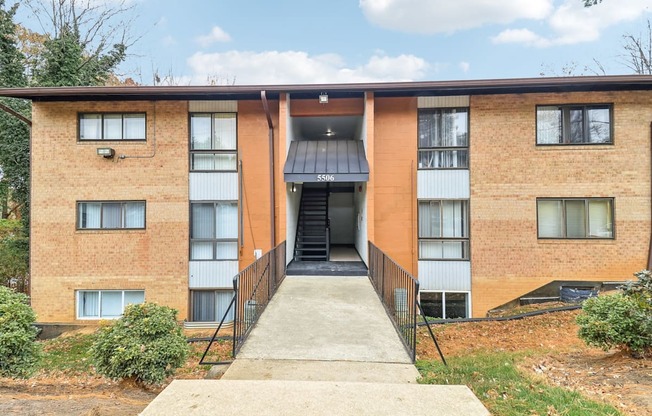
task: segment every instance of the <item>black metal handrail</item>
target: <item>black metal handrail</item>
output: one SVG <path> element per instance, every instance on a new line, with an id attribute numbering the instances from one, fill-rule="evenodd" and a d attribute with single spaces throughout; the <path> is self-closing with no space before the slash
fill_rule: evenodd
<path id="1" fill-rule="evenodd" d="M 284 241 L 268 252 L 264 254 L 253 263 L 236 275 L 233 279 L 234 295 L 227 309 L 202 356 L 199 364 L 218 364 L 230 361 L 214 362 L 204 360 L 216 338 L 226 318 L 232 309 L 234 310 L 232 356 L 235 358 L 255 324 L 276 292 L 285 277 L 286 267 L 286 242 Z"/>
<path id="2" fill-rule="evenodd" d="M 234 316 L 233 355 L 234 359 L 246 340 L 251 330 L 274 295 L 285 277 L 286 259 L 286 242 L 284 241 L 272 250 L 266 253 L 234 277 L 234 287 L 236 287 L 237 300 Z"/>
<path id="3" fill-rule="evenodd" d="M 410 274 L 370 241 L 368 245 L 369 263 L 369 278 L 412 361 L 416 361 L 416 350 L 417 318 L 419 314 L 426 320 L 418 298 L 419 290 L 419 282 Z M 442 360 L 446 364 L 445 360 L 434 334 L 428 324 L 429 333 L 436 346 Z"/>

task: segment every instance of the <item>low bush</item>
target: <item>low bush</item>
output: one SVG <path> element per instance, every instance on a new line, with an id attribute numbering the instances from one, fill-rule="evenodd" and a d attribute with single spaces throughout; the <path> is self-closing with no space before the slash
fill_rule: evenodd
<path id="1" fill-rule="evenodd" d="M 27 296 L 0 285 L 0 376 L 9 377 L 27 377 L 33 373 L 39 361 L 41 354 L 40 346 L 35 339 L 38 331 L 34 324 L 36 317 L 32 309 L 29 305 Z"/>
<path id="2" fill-rule="evenodd" d="M 111 324 L 100 329 L 91 350 L 91 354 L 98 373 L 114 379 L 131 379 L 138 383 L 152 384 L 161 382 L 184 363 L 189 351 L 188 344 L 176 319 L 177 311 L 168 307 L 150 303 L 126 306 L 123 317 Z"/>
<path id="3" fill-rule="evenodd" d="M 635 274 L 639 280 L 635 282 L 630 282 L 622 288 L 622 293 L 607 295 L 589 299 L 585 301 L 581 313 L 576 319 L 579 326 L 579 336 L 589 345 L 597 346 L 606 350 L 614 347 L 631 352 L 633 356 L 640 356 L 652 347 L 652 285 L 650 285 L 650 272 L 646 270 Z"/>

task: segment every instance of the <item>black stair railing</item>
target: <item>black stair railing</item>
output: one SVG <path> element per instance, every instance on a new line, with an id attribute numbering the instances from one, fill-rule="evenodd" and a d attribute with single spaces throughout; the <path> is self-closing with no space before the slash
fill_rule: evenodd
<path id="1" fill-rule="evenodd" d="M 426 323 L 430 336 L 433 341 L 444 364 L 447 364 L 434 334 L 421 307 L 418 297 L 419 291 L 419 282 L 375 245 L 369 241 L 368 245 L 369 249 L 369 278 L 412 361 L 416 360 L 417 321 L 420 314 Z"/>
<path id="2" fill-rule="evenodd" d="M 234 310 L 232 355 L 234 359 L 256 323 L 278 289 L 286 274 L 286 243 L 285 241 L 263 255 L 233 278 L 234 295 L 227 309 L 202 356 L 199 364 L 220 364 L 226 361 L 214 362 L 205 361 L 206 357 L 230 311 Z"/>

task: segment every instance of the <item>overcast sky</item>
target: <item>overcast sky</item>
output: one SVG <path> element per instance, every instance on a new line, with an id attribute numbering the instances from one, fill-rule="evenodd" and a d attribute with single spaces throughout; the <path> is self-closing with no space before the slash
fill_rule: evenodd
<path id="1" fill-rule="evenodd" d="M 598 6 L 584 8 L 581 0 L 228 0 L 127 0 L 135 4 L 134 10 L 138 15 L 132 32 L 144 35 L 130 50 L 132 55 L 121 70 L 142 84 L 152 84 L 152 69 L 164 75 L 172 73 L 179 84 L 206 84 L 210 78 L 221 83 L 256 84 L 441 80 L 531 77 L 561 75 L 563 67 L 576 63 L 576 74 L 592 74 L 584 66 L 597 67 L 592 60 L 597 59 L 610 74 L 631 73 L 622 63 L 622 34 L 645 34 L 647 19 L 652 17 L 652 0 L 606 0 Z M 38 30 L 35 20 L 24 8 L 16 20 Z"/>

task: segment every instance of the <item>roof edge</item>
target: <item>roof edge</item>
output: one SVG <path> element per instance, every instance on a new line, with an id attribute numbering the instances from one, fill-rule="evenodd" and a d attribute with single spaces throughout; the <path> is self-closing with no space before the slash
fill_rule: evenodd
<path id="1" fill-rule="evenodd" d="M 327 92 L 334 95 L 348 96 L 372 92 L 381 96 L 456 95 L 474 95 L 543 92 L 631 90 L 652 90 L 652 75 L 615 75 L 610 76 L 555 77 L 521 78 L 467 80 L 354 83 L 313 84 L 245 85 L 217 86 L 121 86 L 0 88 L 0 97 L 20 98 L 37 101 L 123 100 L 190 100 L 233 99 L 259 99 L 261 91 L 265 91 L 269 99 L 277 99 L 280 94 L 287 93 L 305 96 Z"/>

